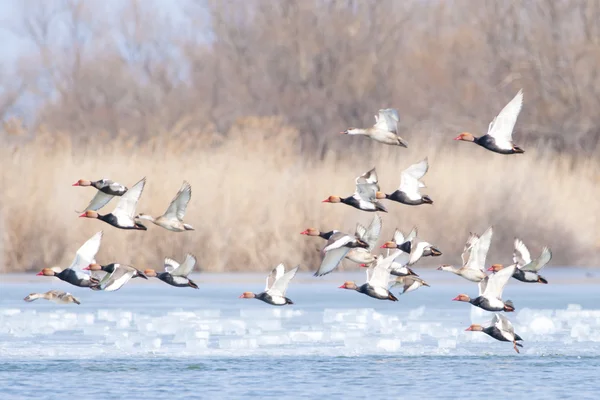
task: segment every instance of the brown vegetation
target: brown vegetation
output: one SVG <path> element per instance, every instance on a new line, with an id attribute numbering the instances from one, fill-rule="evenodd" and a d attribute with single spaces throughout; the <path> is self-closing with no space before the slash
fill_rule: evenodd
<path id="1" fill-rule="evenodd" d="M 342 205 L 319 204 L 328 194 L 352 194 L 354 177 L 376 165 L 383 190 L 395 189 L 402 169 L 428 155 L 432 167 L 425 179 L 434 206 L 413 208 L 389 203 L 390 214 L 384 216 L 384 234 L 418 225 L 422 237 L 436 243 L 445 253 L 440 262 L 456 262 L 469 231 L 481 232 L 491 223 L 497 227 L 492 248 L 493 261 L 509 262 L 513 235 L 521 236 L 535 254 L 546 243 L 554 250 L 554 264 L 598 264 L 600 149 L 600 1 L 552 0 L 500 2 L 446 1 L 322 0 L 172 2 L 168 9 L 149 2 L 132 0 L 105 7 L 100 1 L 24 2 L 22 21 L 15 18 L 10 27 L 25 45 L 13 69 L 0 68 L 0 117 L 3 121 L 0 156 L 0 270 L 16 271 L 69 262 L 75 249 L 97 230 L 106 230 L 98 261 L 132 262 L 141 267 L 155 267 L 165 255 L 180 257 L 187 251 L 195 253 L 205 271 L 267 269 L 281 260 L 315 268 L 321 243 L 298 235 L 306 227 L 352 229 L 357 221 L 367 223 L 372 216 Z M 144 175 L 149 179 L 138 211 L 160 214 L 185 179 L 192 184 L 193 194 L 186 218 L 198 231 L 176 234 L 151 226 L 148 232 L 124 232 L 97 221 L 78 220 L 75 213 L 93 196 L 93 190 L 69 187 L 75 180 L 108 177 L 130 186 Z M 460 131 L 484 132 L 490 120 L 522 86 L 526 101 L 515 132 L 516 142 L 527 150 L 523 156 L 503 157 L 451 139 Z M 401 115 L 400 134 L 410 142 L 407 150 L 371 143 L 367 139 L 336 134 L 349 126 L 371 126 L 376 109 L 398 107 Z"/>

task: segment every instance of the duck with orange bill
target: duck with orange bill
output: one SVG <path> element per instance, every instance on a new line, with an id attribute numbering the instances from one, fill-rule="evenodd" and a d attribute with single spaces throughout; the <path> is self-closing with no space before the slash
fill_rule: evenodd
<path id="1" fill-rule="evenodd" d="M 197 262 L 196 256 L 188 253 L 185 259 L 181 264 L 173 259 L 169 258 L 165 258 L 164 263 L 164 272 L 157 273 L 154 269 L 146 269 L 144 272 L 147 277 L 155 277 L 172 286 L 179 287 L 190 287 L 195 289 L 199 289 L 195 282 L 188 278 L 188 276 L 193 270 Z"/>
<path id="2" fill-rule="evenodd" d="M 117 228 L 122 229 L 147 230 L 147 228 L 139 222 L 134 220 L 135 210 L 144 188 L 146 180 L 145 177 L 138 182 L 121 197 L 116 207 L 111 213 L 103 215 L 98 214 L 96 211 L 89 210 L 81 214 L 80 217 L 95 219 L 99 219 Z"/>
<path id="3" fill-rule="evenodd" d="M 424 183 L 420 181 L 427 172 L 429 167 L 427 157 L 425 159 L 410 166 L 401 173 L 400 185 L 398 189 L 390 194 L 384 194 L 383 198 L 407 205 L 415 206 L 425 204 L 433 204 L 432 199 L 427 195 L 421 195 L 420 189 L 425 187 Z M 382 198 L 382 194 L 378 194 L 376 198 Z"/>
<path id="4" fill-rule="evenodd" d="M 121 196 L 127 192 L 128 188 L 121 184 L 108 179 L 103 179 L 96 181 L 92 181 L 80 179 L 71 186 L 93 187 L 98 190 L 96 194 L 85 209 L 79 212 L 87 211 L 89 210 L 96 211 L 105 206 L 114 196 Z"/>
<path id="5" fill-rule="evenodd" d="M 93 236 L 82 245 L 77 251 L 74 259 L 70 266 L 62 271 L 60 268 L 45 268 L 36 275 L 43 276 L 53 276 L 58 278 L 75 286 L 84 287 L 91 287 L 99 283 L 98 277 L 84 271 L 85 267 L 92 263 L 99 249 L 104 232 L 100 231 Z"/>
<path id="6" fill-rule="evenodd" d="M 531 283 L 540 283 L 545 284 L 549 283 L 546 279 L 539 275 L 539 271 L 552 259 L 552 253 L 548 247 L 544 247 L 539 257 L 533 260 L 525 244 L 519 239 L 515 237 L 514 246 L 513 261 L 516 268 L 512 277 L 522 282 Z M 504 268 L 501 264 L 496 264 L 489 268 L 490 271 L 497 272 Z"/>
<path id="7" fill-rule="evenodd" d="M 91 286 L 92 289 L 110 292 L 118 290 L 124 286 L 131 278 L 140 277 L 147 280 L 148 278 L 144 273 L 129 265 L 114 263 L 103 266 L 94 263 L 83 269 L 85 270 L 96 271 L 103 271 L 107 273 L 100 282 L 96 285 Z"/>
<path id="8" fill-rule="evenodd" d="M 367 282 L 360 286 L 357 286 L 355 282 L 347 281 L 338 288 L 344 289 L 353 290 L 379 300 L 399 301 L 389 290 L 389 287 L 391 282 L 390 267 L 395 256 L 385 257 L 378 255 L 376 261 L 369 266 L 367 270 Z"/>
<path id="9" fill-rule="evenodd" d="M 515 266 L 511 266 L 501 270 L 497 273 L 488 276 L 478 283 L 479 291 L 479 296 L 475 298 L 471 298 L 465 294 L 460 294 L 452 300 L 471 303 L 473 305 L 488 311 L 500 311 L 511 312 L 515 310 L 514 304 L 510 300 L 502 301 L 502 293 L 508 281 L 514 272 Z"/>
<path id="10" fill-rule="evenodd" d="M 265 290 L 262 292 L 257 294 L 252 292 L 245 292 L 238 298 L 252 298 L 257 299 L 269 304 L 277 306 L 281 306 L 294 304 L 286 295 L 287 287 L 296 274 L 299 268 L 299 265 L 285 273 L 285 265 L 282 263 L 273 269 L 271 273 L 267 276 Z"/>
<path id="11" fill-rule="evenodd" d="M 322 202 L 329 203 L 342 203 L 367 212 L 374 212 L 378 211 L 387 212 L 387 210 L 378 199 L 385 198 L 385 194 L 382 193 L 378 184 L 378 179 L 375 168 L 373 168 L 355 179 L 356 188 L 355 193 L 351 196 L 344 198 L 337 196 L 330 196 Z"/>
<path id="12" fill-rule="evenodd" d="M 492 321 L 483 325 L 473 324 L 465 331 L 480 331 L 499 341 L 512 342 L 515 352 L 520 353 L 517 347 L 524 347 L 518 342 L 523 340 L 519 335 L 515 333 L 512 323 L 504 316 L 500 314 L 494 314 Z"/>
<path id="13" fill-rule="evenodd" d="M 476 137 L 470 133 L 464 132 L 453 139 L 455 140 L 472 142 L 493 152 L 501 154 L 517 154 L 524 153 L 524 150 L 513 143 L 512 136 L 513 130 L 522 107 L 523 99 L 523 92 L 521 89 L 517 94 L 502 110 L 489 125 L 487 134 L 480 137 Z"/>

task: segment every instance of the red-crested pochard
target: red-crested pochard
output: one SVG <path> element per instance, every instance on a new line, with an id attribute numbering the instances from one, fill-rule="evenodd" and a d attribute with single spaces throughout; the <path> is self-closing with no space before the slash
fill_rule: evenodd
<path id="1" fill-rule="evenodd" d="M 386 194 L 384 195 L 386 199 L 402 203 L 403 204 L 410 205 L 433 204 L 433 202 L 429 196 L 420 194 L 420 188 L 424 188 L 426 186 L 420 181 L 428 170 L 428 160 L 426 157 L 425 159 L 410 166 L 401 173 L 401 180 L 399 188 L 391 194 Z"/>
<path id="2" fill-rule="evenodd" d="M 514 304 L 510 300 L 504 301 L 502 299 L 502 293 L 506 284 L 514 272 L 515 266 L 510 266 L 494 274 L 487 276 L 486 278 L 479 282 L 479 296 L 472 299 L 467 294 L 461 294 L 454 298 L 453 301 L 459 301 L 471 303 L 473 305 L 488 311 L 500 311 L 511 312 L 515 310 Z"/>
<path id="3" fill-rule="evenodd" d="M 98 284 L 99 280 L 95 277 L 83 271 L 83 268 L 92 263 L 99 249 L 102 240 L 103 232 L 98 232 L 85 242 L 77 251 L 74 259 L 69 267 L 61 271 L 59 268 L 45 268 L 36 275 L 43 276 L 54 276 L 75 286 L 84 287 L 90 287 Z"/>
<path id="4" fill-rule="evenodd" d="M 485 333 L 495 339 L 501 341 L 512 342 L 515 352 L 520 353 L 517 347 L 523 347 L 522 345 L 516 342 L 524 340 L 514 332 L 513 324 L 504 316 L 500 314 L 494 314 L 492 321 L 484 325 L 473 324 L 465 331 L 480 331 Z"/>
<path id="5" fill-rule="evenodd" d="M 515 238 L 514 245 L 513 261 L 517 267 L 512 277 L 522 282 L 533 283 L 540 283 L 545 284 L 549 283 L 546 279 L 539 275 L 539 271 L 552 259 L 552 253 L 548 247 L 543 247 L 541 254 L 537 259 L 533 260 L 532 259 L 528 249 L 520 239 Z M 495 264 L 487 270 L 497 272 L 503 268 L 503 266 L 499 264 Z"/>
<path id="6" fill-rule="evenodd" d="M 116 208 L 110 213 L 105 215 L 101 215 L 94 211 L 89 210 L 81 214 L 80 217 L 99 219 L 115 227 L 122 229 L 147 230 L 145 226 L 134 220 L 135 209 L 143 190 L 146 180 L 144 177 L 130 189 L 120 198 Z"/>
<path id="7" fill-rule="evenodd" d="M 299 268 L 299 265 L 289 271 L 285 272 L 284 264 L 279 264 L 267 277 L 265 289 L 263 292 L 256 294 L 252 292 L 245 292 L 238 298 L 254 298 L 272 305 L 281 306 L 289 304 L 294 304 L 290 299 L 285 296 L 289 282 L 293 279 Z"/>
<path id="8" fill-rule="evenodd" d="M 374 212 L 378 211 L 387 212 L 387 209 L 378 200 L 378 198 L 385 198 L 385 194 L 381 193 L 375 168 L 374 168 L 355 179 L 356 187 L 355 193 L 351 196 L 344 198 L 337 196 L 330 196 L 322 202 L 331 203 L 343 203 L 363 211 Z"/>
<path id="9" fill-rule="evenodd" d="M 480 146 L 497 153 L 504 154 L 513 154 L 524 153 L 524 150 L 513 144 L 512 137 L 513 130 L 522 107 L 523 99 L 523 93 L 522 88 L 517 94 L 502 110 L 494 120 L 490 123 L 487 134 L 480 137 L 476 137 L 470 133 L 464 132 L 457 136 L 454 140 L 459 140 L 476 143 Z"/>
<path id="10" fill-rule="evenodd" d="M 147 277 L 155 277 L 170 285 L 177 287 L 190 287 L 198 290 L 197 284 L 187 277 L 193 270 L 197 262 L 196 257 L 193 255 L 188 253 L 183 263 L 180 264 L 176 261 L 170 258 L 165 258 L 164 263 L 165 272 L 158 273 L 152 269 L 144 270 Z"/>

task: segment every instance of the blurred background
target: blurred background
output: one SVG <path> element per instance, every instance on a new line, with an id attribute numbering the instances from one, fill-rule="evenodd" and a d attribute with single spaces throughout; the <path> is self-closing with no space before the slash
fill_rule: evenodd
<path id="1" fill-rule="evenodd" d="M 353 231 L 357 221 L 368 225 L 373 215 L 342 205 L 320 204 L 328 195 L 352 195 L 356 176 L 376 166 L 383 191 L 390 193 L 398 187 L 402 170 L 427 156 L 431 167 L 424 179 L 434 206 L 411 207 L 389 202 L 384 218 L 384 240 L 397 228 L 405 232 L 417 225 L 420 237 L 440 247 L 444 256 L 423 263 L 457 263 L 469 232 L 481 233 L 492 224 L 495 231 L 488 263 L 511 263 L 513 237 L 521 237 L 536 257 L 545 244 L 553 249 L 552 265 L 600 265 L 600 0 L 503 1 L 365 0 L 192 0 L 32 1 L 6 0 L 0 2 L 0 141 L 0 272 L 28 271 L 55 265 L 68 266 L 79 246 L 99 229 L 106 231 L 97 261 L 130 263 L 140 268 L 160 268 L 165 255 L 181 260 L 187 251 L 195 254 L 203 271 L 266 271 L 281 261 L 315 270 L 324 241 L 299 235 L 307 227 Z M 176 234 L 150 224 L 148 232 L 122 231 L 99 221 L 78 219 L 75 210 L 84 209 L 96 190 L 70 187 L 76 180 L 110 178 L 130 187 L 145 175 L 149 179 L 136 211 L 161 215 L 185 179 L 192 184 L 193 195 L 185 218 L 197 231 Z M 515 143 L 527 150 L 523 156 L 502 156 L 451 139 L 464 130 L 484 135 L 490 122 L 520 88 L 524 88 L 524 105 L 514 133 Z M 396 107 L 400 114 L 399 134 L 409 142 L 409 149 L 381 145 L 366 138 L 339 135 L 346 128 L 372 126 L 378 108 Z M 110 212 L 117 203 L 114 199 L 101 213 Z"/>

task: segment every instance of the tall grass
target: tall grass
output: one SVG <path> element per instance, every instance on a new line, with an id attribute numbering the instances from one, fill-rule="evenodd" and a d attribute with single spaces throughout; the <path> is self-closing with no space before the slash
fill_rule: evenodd
<path id="1" fill-rule="evenodd" d="M 520 156 L 499 156 L 470 144 L 453 142 L 449 136 L 420 141 L 418 132 L 408 137 L 410 149 L 368 144 L 367 139 L 332 134 L 328 141 L 360 143 L 346 151 L 328 152 L 322 160 L 299 151 L 298 132 L 277 118 L 248 118 L 238 121 L 225 138 L 195 131 L 167 132 L 141 146 L 124 135 L 111 139 L 101 136 L 93 138 L 84 146 L 75 146 L 68 133 L 40 131 L 32 142 L 0 148 L 0 246 L 3 272 L 28 271 L 55 265 L 68 266 L 79 246 L 99 229 L 106 232 L 97 259 L 100 263 L 117 262 L 133 264 L 139 268 L 160 268 L 165 255 L 179 259 L 188 251 L 197 255 L 202 271 L 265 271 L 280 262 L 313 270 L 321 262 L 317 250 L 325 243 L 321 239 L 304 237 L 298 233 L 307 227 L 353 231 L 356 222 L 369 223 L 372 215 L 341 204 L 321 204 L 329 194 L 350 195 L 354 190 L 354 177 L 376 165 L 382 189 L 390 194 L 398 186 L 401 170 L 427 156 L 431 167 L 424 180 L 434 205 L 414 207 L 388 202 L 389 214 L 383 214 L 385 239 L 397 228 L 406 231 L 416 224 L 421 237 L 437 245 L 444 253 L 442 257 L 423 261 L 424 265 L 459 262 L 461 249 L 470 231 L 480 233 L 493 223 L 495 230 L 489 262 L 510 263 L 514 235 L 523 238 L 535 256 L 544 244 L 553 248 L 553 265 L 598 265 L 600 196 L 598 160 L 545 153 L 532 148 Z M 147 232 L 118 230 L 98 220 L 78 219 L 75 210 L 81 210 L 96 192 L 93 188 L 70 187 L 75 180 L 109 178 L 130 186 L 146 175 L 148 181 L 136 211 L 161 215 L 185 179 L 192 184 L 192 196 L 185 219 L 196 228 L 196 232 L 174 233 L 150 224 Z M 110 212 L 116 204 L 115 199 L 100 212 Z"/>

